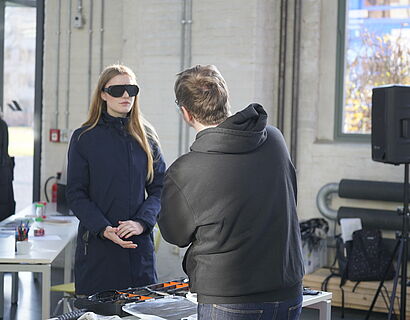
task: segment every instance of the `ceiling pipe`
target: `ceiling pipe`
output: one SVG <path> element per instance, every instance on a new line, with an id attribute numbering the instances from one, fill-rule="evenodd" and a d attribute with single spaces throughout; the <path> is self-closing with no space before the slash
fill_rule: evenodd
<path id="1" fill-rule="evenodd" d="M 279 59 L 278 82 L 277 105 L 277 127 L 284 135 L 284 116 L 285 100 L 286 78 L 286 67 L 287 45 L 287 24 L 288 16 L 287 18 L 288 4 L 288 0 L 281 0 L 280 11 L 280 30 L 279 53 Z"/>
<path id="2" fill-rule="evenodd" d="M 103 61 L 103 57 L 104 51 L 103 52 L 104 40 L 104 18 L 105 4 L 105 0 L 101 0 L 101 9 L 100 28 L 100 64 L 99 69 L 100 73 L 102 72 L 104 65 Z"/>
<path id="3" fill-rule="evenodd" d="M 192 43 L 191 38 L 192 40 L 192 0 L 184 0 L 182 4 L 182 13 L 181 26 L 182 24 L 181 33 L 181 49 L 180 70 L 182 71 L 191 66 L 192 53 L 191 51 Z M 189 151 L 190 135 L 189 127 L 184 121 L 181 117 L 179 117 L 178 138 L 178 157 L 185 153 Z"/>
<path id="4" fill-rule="evenodd" d="M 61 34 L 61 0 L 58 0 L 57 25 L 57 33 L 56 31 L 57 39 L 57 47 L 56 68 L 56 78 L 55 85 L 56 83 L 55 94 L 55 101 L 54 124 L 53 128 L 58 128 L 59 122 L 58 124 L 59 116 L 59 94 L 60 66 L 60 56 Z"/>
<path id="5" fill-rule="evenodd" d="M 68 31 L 67 58 L 67 70 L 66 75 L 67 73 L 66 82 L 66 97 L 65 116 L 65 129 L 69 129 L 69 115 L 70 93 L 70 89 L 71 59 L 71 52 L 72 22 L 72 0 L 70 0 L 69 3 L 69 10 L 68 27 Z"/>
<path id="6" fill-rule="evenodd" d="M 299 97 L 300 63 L 300 48 L 301 20 L 302 0 L 295 0 L 294 7 L 294 17 L 293 52 L 292 81 L 292 92 L 291 113 L 290 148 L 290 154 L 294 165 L 297 166 L 297 161 L 298 125 L 299 103 Z"/>
<path id="7" fill-rule="evenodd" d="M 88 61 L 88 95 L 87 93 L 88 101 L 87 106 L 89 107 L 90 105 L 92 90 L 91 80 L 92 76 L 92 46 L 93 40 L 92 42 L 93 36 L 93 0 L 90 0 L 90 8 L 88 25 L 89 25 L 88 31 L 89 33 L 89 40 Z"/>

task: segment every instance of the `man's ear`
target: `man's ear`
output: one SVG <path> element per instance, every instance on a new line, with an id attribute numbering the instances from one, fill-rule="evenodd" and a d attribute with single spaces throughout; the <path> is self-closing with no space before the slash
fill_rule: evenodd
<path id="1" fill-rule="evenodd" d="M 183 106 L 180 107 L 182 114 L 182 115 L 186 123 L 192 126 L 193 122 L 194 119 L 189 111 Z"/>

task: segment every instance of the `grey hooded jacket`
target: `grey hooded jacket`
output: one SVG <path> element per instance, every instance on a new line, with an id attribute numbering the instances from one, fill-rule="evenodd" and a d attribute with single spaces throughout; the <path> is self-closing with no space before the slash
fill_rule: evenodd
<path id="1" fill-rule="evenodd" d="M 216 127 L 206 129 L 198 133 L 189 153 L 182 156 L 171 165 L 166 174 L 159 218 L 159 225 L 163 236 L 168 242 L 183 247 L 190 245 L 184 258 L 183 266 L 190 279 L 191 291 L 197 292 L 199 303 L 236 303 L 281 301 L 293 298 L 301 294 L 304 271 L 301 249 L 300 233 L 296 209 L 296 174 L 282 135 L 278 129 L 266 125 L 267 115 L 262 106 L 257 104 L 252 104 L 244 110 L 235 114 Z"/>

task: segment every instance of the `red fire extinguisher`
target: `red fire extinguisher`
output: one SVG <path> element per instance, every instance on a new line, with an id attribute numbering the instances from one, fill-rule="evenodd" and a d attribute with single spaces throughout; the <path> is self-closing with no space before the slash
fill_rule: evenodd
<path id="1" fill-rule="evenodd" d="M 58 185 L 57 183 L 61 176 L 61 172 L 57 172 L 56 180 L 54 184 L 53 184 L 51 189 L 52 191 L 52 193 L 51 202 L 56 203 L 57 201 Z"/>
<path id="2" fill-rule="evenodd" d="M 57 182 L 55 182 L 52 186 L 52 195 L 51 202 L 56 203 L 57 201 L 57 188 L 58 190 Z"/>

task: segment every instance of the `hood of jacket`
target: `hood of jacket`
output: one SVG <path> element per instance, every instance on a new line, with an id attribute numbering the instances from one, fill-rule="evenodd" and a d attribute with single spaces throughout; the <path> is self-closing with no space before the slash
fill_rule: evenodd
<path id="1" fill-rule="evenodd" d="M 253 103 L 241 111 L 228 118 L 216 127 L 202 130 L 197 134 L 195 142 L 191 145 L 191 151 L 206 153 L 228 153 L 233 154 L 250 152 L 256 149 L 264 143 L 267 137 L 266 127 L 267 121 L 267 113 L 260 104 Z"/>

